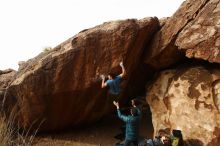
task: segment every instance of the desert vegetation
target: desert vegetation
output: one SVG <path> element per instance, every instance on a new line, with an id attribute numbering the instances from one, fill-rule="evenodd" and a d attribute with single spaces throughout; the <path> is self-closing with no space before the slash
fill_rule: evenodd
<path id="1" fill-rule="evenodd" d="M 22 130 L 19 126 L 15 124 L 15 120 L 14 116 L 12 116 L 8 118 L 6 118 L 6 115 L 2 113 L 0 115 L 0 145 L 3 146 L 29 146 L 33 145 L 33 140 L 34 142 L 35 135 L 37 131 L 33 133 L 31 133 L 28 131 Z"/>

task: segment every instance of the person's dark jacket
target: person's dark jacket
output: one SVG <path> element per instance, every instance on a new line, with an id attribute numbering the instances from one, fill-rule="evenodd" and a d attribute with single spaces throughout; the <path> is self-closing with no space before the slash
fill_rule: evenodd
<path id="1" fill-rule="evenodd" d="M 130 116 L 128 116 L 121 114 L 120 109 L 117 110 L 118 116 L 118 117 L 126 123 L 126 132 L 125 139 L 128 140 L 138 140 L 139 134 L 139 127 L 141 115 L 141 112 L 139 108 L 135 108 L 137 109 L 137 116 L 128 115 Z"/>

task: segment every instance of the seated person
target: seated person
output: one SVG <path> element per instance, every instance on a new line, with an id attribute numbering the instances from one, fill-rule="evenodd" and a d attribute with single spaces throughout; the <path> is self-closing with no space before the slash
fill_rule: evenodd
<path id="1" fill-rule="evenodd" d="M 156 137 L 153 139 L 146 139 L 139 144 L 139 146 L 172 146 L 171 143 L 170 135 L 168 134 L 167 133 L 165 130 L 161 129 L 160 131 L 159 129 L 158 136 L 154 136 Z"/>

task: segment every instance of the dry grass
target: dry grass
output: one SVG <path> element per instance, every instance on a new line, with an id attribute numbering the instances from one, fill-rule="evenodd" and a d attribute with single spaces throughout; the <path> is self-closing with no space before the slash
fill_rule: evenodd
<path id="1" fill-rule="evenodd" d="M 13 141 L 12 138 L 13 140 L 13 135 L 14 131 L 11 127 L 11 123 L 6 120 L 5 116 L 1 116 L 0 119 L 0 145 L 5 146 L 9 146 L 13 145 Z"/>
<path id="2" fill-rule="evenodd" d="M 20 129 L 20 128 L 14 126 L 14 118 L 8 118 L 8 120 L 4 114 L 0 114 L 0 146 L 32 146 L 33 144 L 33 142 L 36 132 L 35 133 L 31 135 L 27 132 L 22 131 L 22 133 Z"/>

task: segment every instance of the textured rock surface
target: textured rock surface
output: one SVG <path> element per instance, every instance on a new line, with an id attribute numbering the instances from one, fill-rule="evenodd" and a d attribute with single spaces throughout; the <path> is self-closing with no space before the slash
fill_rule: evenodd
<path id="1" fill-rule="evenodd" d="M 164 68 L 168 67 L 173 64 L 174 64 L 183 59 L 183 53 L 182 55 L 180 51 L 178 51 L 178 47 L 175 45 L 176 39 L 178 35 L 187 24 L 193 20 L 208 1 L 209 0 L 186 0 L 188 1 L 184 1 L 180 8 L 179 8 L 173 16 L 168 19 L 163 27 L 157 33 L 152 40 L 150 46 L 148 46 L 147 52 L 146 50 L 145 63 L 146 63 L 154 67 L 155 68 Z"/>
<path id="2" fill-rule="evenodd" d="M 187 142 L 187 144 L 193 146 L 197 145 L 202 146 L 218 146 L 220 143 L 220 115 L 219 111 L 220 107 L 220 89 L 219 91 L 220 83 L 220 68 L 218 67 L 190 66 L 192 67 L 184 67 L 173 70 L 167 70 L 162 72 L 151 86 L 148 91 L 147 100 L 151 108 L 153 122 L 155 133 L 157 133 L 159 129 L 178 129 L 182 130 L 184 138 Z"/>
<path id="3" fill-rule="evenodd" d="M 2 102 L 4 95 L 5 91 L 7 87 L 13 79 L 14 75 L 15 76 L 16 73 L 17 72 L 11 69 L 6 69 L 8 70 L 0 70 L 0 103 Z"/>
<path id="4" fill-rule="evenodd" d="M 9 88 L 8 101 L 11 99 L 16 99 L 14 110 L 18 114 L 17 119 L 22 127 L 26 128 L 33 124 L 39 125 L 40 121 L 44 121 L 39 131 L 46 131 L 63 129 L 64 127 L 90 123 L 96 121 L 106 114 L 105 107 L 113 102 L 108 103 L 107 90 L 100 88 L 101 84 L 99 77 L 100 74 L 107 74 L 111 72 L 119 72 L 120 67 L 118 66 L 119 62 L 123 60 L 127 71 L 127 76 L 122 85 L 123 85 L 122 89 L 127 88 L 131 90 L 129 82 L 133 79 L 132 74 L 138 66 L 144 47 L 154 33 L 158 28 L 159 24 L 158 18 L 146 18 L 138 21 L 138 20 L 133 19 L 122 21 L 107 22 L 102 25 L 81 32 L 72 38 L 69 39 L 52 50 L 42 53 L 38 56 L 24 63 L 23 61 L 16 78 Z"/>
<path id="5" fill-rule="evenodd" d="M 169 18 L 170 17 L 164 17 L 159 19 L 160 25 L 160 27 L 163 27 Z"/>
<path id="6" fill-rule="evenodd" d="M 11 69 L 6 69 L 8 70 L 0 70 L 0 89 L 5 88 L 7 87 L 14 75 L 15 75 L 16 71 L 15 71 Z"/>
<path id="7" fill-rule="evenodd" d="M 190 58 L 197 58 L 205 60 L 207 60 L 210 62 L 215 62 L 220 63 L 220 52 L 219 54 L 220 48 L 220 18 L 219 20 L 220 12 L 220 1 L 218 0 L 209 0 L 206 4 L 199 12 L 197 16 L 189 23 L 187 25 L 181 32 L 178 36 L 176 43 L 180 50 L 181 49 L 186 51 L 186 56 Z"/>

